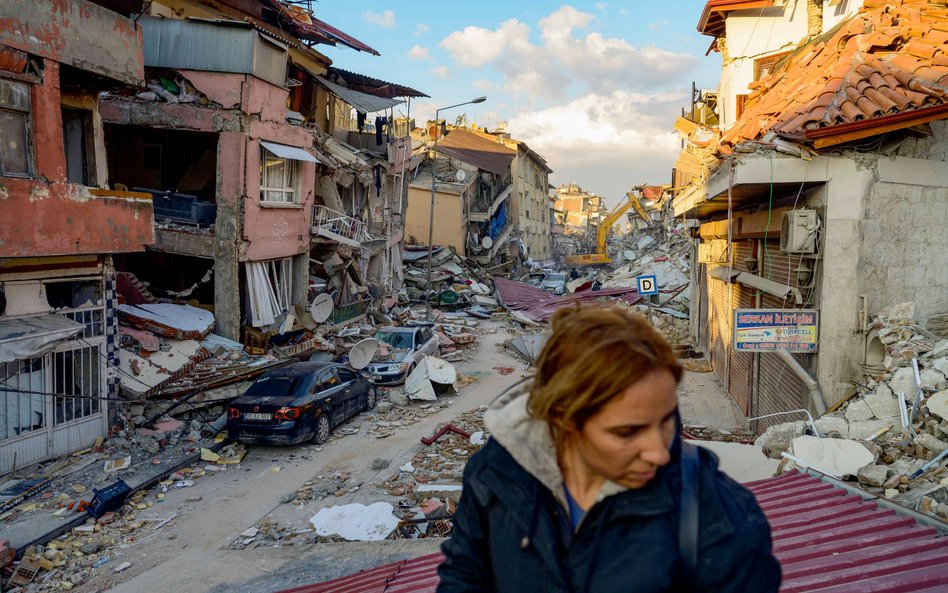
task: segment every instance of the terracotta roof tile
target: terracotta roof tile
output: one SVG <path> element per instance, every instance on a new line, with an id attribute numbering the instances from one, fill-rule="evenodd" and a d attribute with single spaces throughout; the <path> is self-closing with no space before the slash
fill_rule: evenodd
<path id="1" fill-rule="evenodd" d="M 798 48 L 766 78 L 753 85 L 741 118 L 721 135 L 721 147 L 759 138 L 770 131 L 801 139 L 809 133 L 819 130 L 821 137 L 833 133 L 825 128 L 861 122 L 869 130 L 873 120 L 898 115 L 907 127 L 917 124 L 905 112 L 948 105 L 948 8 L 943 0 L 866 0 L 860 12 L 831 31 Z M 930 110 L 918 116 L 932 119 Z M 891 123 L 880 122 L 891 130 Z"/>

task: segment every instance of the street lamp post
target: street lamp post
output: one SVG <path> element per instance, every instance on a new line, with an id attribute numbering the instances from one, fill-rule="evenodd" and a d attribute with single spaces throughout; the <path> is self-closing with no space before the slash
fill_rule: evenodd
<path id="1" fill-rule="evenodd" d="M 465 105 L 486 102 L 486 96 L 481 96 L 466 102 L 461 103 L 442 108 L 436 109 L 435 126 L 437 131 L 431 151 L 430 155 L 431 163 L 431 198 L 429 214 L 428 252 L 427 259 L 427 273 L 425 297 L 426 301 L 426 317 L 428 321 L 432 321 L 431 302 L 431 283 L 433 243 L 433 231 L 436 185 L 434 162 L 437 145 L 437 142 L 440 136 L 439 119 L 439 111 L 446 110 Z"/>

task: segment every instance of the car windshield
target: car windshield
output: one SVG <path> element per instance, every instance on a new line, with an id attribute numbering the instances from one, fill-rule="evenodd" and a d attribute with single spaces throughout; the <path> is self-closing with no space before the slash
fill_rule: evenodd
<path id="1" fill-rule="evenodd" d="M 546 276 L 545 281 L 552 282 L 560 282 L 564 281 L 566 277 L 565 274 L 550 274 Z"/>
<path id="2" fill-rule="evenodd" d="M 412 348 L 412 334 L 409 332 L 393 332 L 379 331 L 375 336 L 375 338 L 397 349 L 408 349 Z"/>
<path id="3" fill-rule="evenodd" d="M 300 395 L 296 391 L 302 388 L 305 383 L 305 377 L 301 376 L 297 376 L 277 375 L 278 376 L 265 376 L 261 377 L 254 382 L 246 392 L 245 395 L 252 396 L 269 396 L 273 397 L 294 396 Z"/>

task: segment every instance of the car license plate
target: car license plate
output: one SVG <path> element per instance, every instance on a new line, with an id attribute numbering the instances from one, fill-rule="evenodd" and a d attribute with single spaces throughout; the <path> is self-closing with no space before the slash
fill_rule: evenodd
<path id="1" fill-rule="evenodd" d="M 243 416 L 245 420 L 267 421 L 272 419 L 272 413 L 244 413 Z"/>

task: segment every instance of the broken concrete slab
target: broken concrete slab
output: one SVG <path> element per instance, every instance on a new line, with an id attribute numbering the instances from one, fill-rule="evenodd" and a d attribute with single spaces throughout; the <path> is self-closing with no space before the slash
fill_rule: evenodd
<path id="1" fill-rule="evenodd" d="M 887 385 L 882 382 L 874 392 L 867 394 L 864 398 L 865 403 L 868 405 L 875 417 L 881 420 L 890 420 L 900 418 L 900 404 L 895 395 Z"/>
<path id="2" fill-rule="evenodd" d="M 922 388 L 934 391 L 944 390 L 948 385 L 946 381 L 945 375 L 938 371 L 933 369 L 923 369 L 920 374 Z"/>
<path id="3" fill-rule="evenodd" d="M 875 462 L 875 457 L 860 443 L 854 440 L 821 438 L 804 435 L 793 439 L 792 444 L 793 455 L 800 459 L 810 467 L 837 478 L 849 475 L 857 475 L 859 469 L 864 466 Z"/>
<path id="4" fill-rule="evenodd" d="M 938 358 L 931 363 L 930 367 L 940 372 L 944 375 L 948 376 L 948 357 L 942 357 Z"/>
<path id="5" fill-rule="evenodd" d="M 167 303 L 154 303 L 152 304 L 128 305 L 124 304 L 117 307 L 118 314 L 122 320 L 134 326 L 165 337 L 183 340 L 198 340 L 207 336 L 214 329 L 214 314 L 206 310 L 188 305 L 182 305 Z"/>
<path id="6" fill-rule="evenodd" d="M 846 409 L 845 413 L 846 419 L 850 422 L 855 422 L 866 421 L 874 417 L 874 414 L 871 408 L 866 401 L 860 399 L 850 402 Z"/>
<path id="7" fill-rule="evenodd" d="M 948 420 L 948 390 L 943 390 L 933 395 L 927 400 L 926 405 L 931 413 L 944 420 Z"/>
<path id="8" fill-rule="evenodd" d="M 887 382 L 892 392 L 905 398 L 911 401 L 917 389 L 913 368 L 907 367 L 902 367 L 895 371 L 892 378 Z"/>
<path id="9" fill-rule="evenodd" d="M 849 434 L 848 438 L 852 440 L 864 440 L 874 436 L 882 436 L 877 433 L 886 428 L 890 429 L 894 426 L 892 420 L 887 420 L 871 419 L 851 423 L 849 427 Z"/>
<path id="10" fill-rule="evenodd" d="M 779 465 L 779 460 L 768 458 L 763 452 L 761 447 L 754 445 L 748 445 L 740 443 L 713 441 L 692 440 L 691 443 L 710 450 L 716 454 L 720 461 L 719 469 L 737 482 L 742 483 L 773 477 Z"/>

